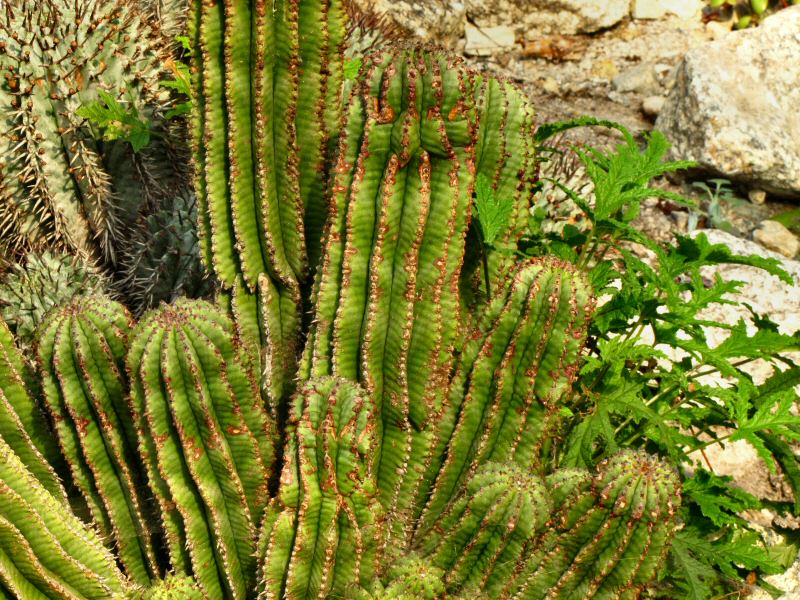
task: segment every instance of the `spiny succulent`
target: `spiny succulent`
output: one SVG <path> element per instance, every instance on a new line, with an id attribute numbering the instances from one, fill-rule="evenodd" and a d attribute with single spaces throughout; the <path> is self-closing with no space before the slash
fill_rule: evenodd
<path id="1" fill-rule="evenodd" d="M 208 295 L 214 289 L 213 281 L 205 271 L 201 263 L 197 226 L 197 205 L 195 195 L 189 190 L 178 190 L 173 195 L 157 200 L 157 206 L 147 211 L 125 239 L 121 262 L 122 279 L 119 283 L 122 295 L 138 314 L 163 302 L 171 302 L 182 296 L 201 297 Z"/>
<path id="2" fill-rule="evenodd" d="M 593 301 L 586 277 L 556 258 L 517 262 L 512 253 L 531 202 L 534 162 L 531 107 L 514 85 L 485 77 L 438 50 L 404 47 L 371 53 L 342 99 L 343 6 L 336 0 L 223 0 L 216 3 L 193 0 L 189 23 L 195 54 L 192 129 L 203 257 L 224 287 L 217 304 L 183 298 L 145 314 L 136 326 L 122 307 L 107 300 L 86 300 L 53 309 L 38 333 L 39 375 L 63 459 L 56 472 L 79 491 L 105 546 L 70 515 L 64 499 L 43 504 L 44 482 L 60 493 L 17 424 L 2 430 L 26 458 L 0 470 L 0 492 L 18 470 L 31 488 L 30 498 L 0 494 L 0 507 L 33 501 L 87 542 L 86 590 L 76 597 L 259 599 L 363 598 L 374 599 L 633 597 L 651 580 L 677 523 L 677 476 L 658 459 L 634 452 L 615 455 L 594 471 L 558 470 L 562 399 L 577 373 Z M 48 561 L 58 550 L 35 529 L 0 538 L 0 593 L 55 598 L 76 569 Z M 482 256 L 471 251 L 471 208 L 479 176 L 496 197 L 513 204 L 506 227 Z M 33 414 L 13 375 L 10 384 L 23 414 Z M 478 277 L 480 258 L 486 258 L 486 279 Z M 40 564 L 55 570 L 42 582 Z"/>
<path id="3" fill-rule="evenodd" d="M 164 57 L 157 37 L 133 0 L 110 3 L 99 0 L 10 0 L 0 15 L 0 73 L 0 119 L 5 125 L 0 141 L 0 230 L 6 251 L 19 252 L 46 247 L 77 252 L 94 259 L 115 262 L 115 244 L 127 202 L 139 203 L 141 193 L 123 193 L 106 168 L 107 145 L 78 112 L 101 99 L 100 92 L 107 93 L 124 108 L 147 121 L 153 113 L 147 107 L 159 102 L 158 82 Z M 125 169 L 135 170 L 128 160 Z"/>
<path id="4" fill-rule="evenodd" d="M 75 297 L 96 293 L 108 293 L 112 287 L 110 280 L 96 267 L 79 257 L 45 251 L 41 253 L 29 252 L 20 262 L 13 265 L 0 282 L 0 316 L 17 336 L 18 342 L 26 348 L 30 346 L 36 329 L 42 321 L 46 313 L 54 307 L 69 302 Z"/>
<path id="5" fill-rule="evenodd" d="M 261 597 L 290 600 L 315 597 L 338 597 L 354 582 L 369 584 L 377 571 L 380 534 L 380 508 L 372 465 L 376 446 L 374 412 L 369 397 L 350 381 L 322 378 L 307 383 L 294 397 L 279 493 L 270 506 L 262 526 L 259 544 Z"/>

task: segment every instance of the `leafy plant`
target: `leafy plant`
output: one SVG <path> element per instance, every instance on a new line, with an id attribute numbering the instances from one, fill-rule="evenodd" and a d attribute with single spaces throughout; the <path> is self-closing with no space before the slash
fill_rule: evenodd
<path id="1" fill-rule="evenodd" d="M 736 29 L 741 29 L 756 25 L 767 16 L 772 13 L 783 8 L 800 3 L 800 0 L 707 0 L 708 7 L 716 12 L 710 14 L 720 15 L 728 12 L 733 15 L 736 20 L 735 25 Z"/>
<path id="2" fill-rule="evenodd" d="M 798 510 L 798 459 L 791 445 L 800 438 L 800 419 L 790 411 L 797 399 L 795 387 L 800 381 L 800 368 L 781 354 L 800 347 L 800 334 L 785 335 L 766 317 L 754 314 L 748 322 L 724 324 L 702 318 L 703 310 L 717 303 L 729 303 L 742 283 L 707 277 L 705 267 L 720 264 L 744 264 L 767 270 L 791 286 L 793 282 L 774 259 L 735 255 L 724 245 L 710 244 L 702 232 L 693 237 L 679 236 L 676 244 L 664 249 L 630 224 L 645 197 L 659 197 L 681 202 L 672 194 L 648 185 L 651 178 L 689 164 L 662 162 L 667 143 L 659 132 L 651 133 L 643 150 L 625 130 L 618 126 L 624 142 L 608 153 L 591 148 L 576 149 L 594 186 L 595 203 L 566 189 L 592 226 L 586 231 L 545 236 L 538 233 L 522 242 L 524 254 L 558 253 L 585 271 L 602 303 L 594 314 L 589 332 L 590 351 L 567 407 L 566 440 L 559 450 L 559 465 L 587 466 L 625 446 L 649 449 L 682 466 L 684 505 L 680 513 L 684 525 L 675 538 L 670 558 L 674 565 L 661 586 L 681 597 L 706 598 L 742 583 L 749 571 L 762 575 L 781 571 L 759 535 L 738 513 L 762 507 L 762 501 L 737 489 L 733 480 L 714 475 L 702 452 L 710 446 L 743 439 L 753 446 L 771 472 L 779 465 L 795 494 L 795 503 L 779 510 Z M 758 385 L 745 369 L 756 360 L 768 361 L 774 368 L 772 377 Z M 713 346 L 708 337 L 709 327 L 729 332 L 724 342 Z M 645 260 L 632 250 L 631 243 L 647 249 L 652 259 Z M 713 382 L 712 376 L 725 378 L 724 386 Z M 585 120 L 567 126 L 598 123 Z M 723 182 L 717 182 L 717 192 L 724 191 Z"/>

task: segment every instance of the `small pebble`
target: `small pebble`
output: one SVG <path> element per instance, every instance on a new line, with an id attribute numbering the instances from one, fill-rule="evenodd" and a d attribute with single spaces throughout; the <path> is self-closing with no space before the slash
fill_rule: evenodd
<path id="1" fill-rule="evenodd" d="M 770 220 L 765 220 L 760 223 L 758 227 L 753 233 L 753 240 L 770 250 L 777 252 L 791 259 L 800 252 L 800 240 L 789 230 L 779 222 Z"/>
<path id="2" fill-rule="evenodd" d="M 748 193 L 748 197 L 751 202 L 756 205 L 762 205 L 766 202 L 766 198 L 767 194 L 764 190 L 756 189 L 751 189 Z"/>
<path id="3" fill-rule="evenodd" d="M 664 105 L 665 101 L 665 97 L 661 96 L 647 96 L 642 103 L 642 112 L 646 115 L 653 118 L 657 117 Z"/>

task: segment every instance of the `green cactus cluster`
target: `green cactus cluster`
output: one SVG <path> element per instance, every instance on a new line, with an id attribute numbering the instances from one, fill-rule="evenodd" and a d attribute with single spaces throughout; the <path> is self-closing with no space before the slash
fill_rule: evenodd
<path id="1" fill-rule="evenodd" d="M 201 255 L 223 287 L 216 303 L 178 298 L 145 313 L 137 323 L 123 305 L 99 296 L 84 296 L 55 306 L 36 330 L 37 366 L 32 376 L 7 327 L 0 325 L 0 597 L 49 598 L 369 599 L 374 600 L 635 598 L 655 578 L 677 523 L 680 483 L 667 463 L 641 452 L 619 452 L 591 471 L 559 468 L 564 398 L 577 377 L 594 303 L 587 277 L 559 258 L 517 260 L 513 254 L 534 192 L 535 161 L 532 108 L 514 85 L 485 76 L 439 50 L 406 46 L 379 49 L 364 58 L 358 77 L 346 84 L 341 76 L 348 14 L 339 0 L 193 0 L 187 20 L 194 54 L 192 129 Z M 490 248 L 475 252 L 473 202 L 479 178 L 514 209 Z M 141 261 L 179 277 L 178 256 L 158 256 L 171 235 L 188 258 L 195 242 L 185 228 L 155 237 Z M 151 227 L 182 218 L 181 209 Z"/>

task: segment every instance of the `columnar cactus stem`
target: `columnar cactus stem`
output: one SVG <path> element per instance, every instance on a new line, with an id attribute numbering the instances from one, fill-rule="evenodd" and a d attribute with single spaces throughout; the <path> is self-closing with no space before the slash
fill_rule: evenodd
<path id="1" fill-rule="evenodd" d="M 333 374 L 361 382 L 375 399 L 380 413 L 377 470 L 383 505 L 401 521 L 408 508 L 433 437 L 434 424 L 443 405 L 460 325 L 459 283 L 472 202 L 472 193 L 478 162 L 502 192 L 532 166 L 532 157 L 522 151 L 512 159 L 505 151 L 483 150 L 483 144 L 498 143 L 505 149 L 505 139 L 529 136 L 530 115 L 525 101 L 515 90 L 467 70 L 459 60 L 430 51 L 404 50 L 377 52 L 365 60 L 360 79 L 348 103 L 332 185 L 331 215 L 324 238 L 324 256 L 317 274 L 313 299 L 316 311 L 301 367 L 301 378 Z M 491 133 L 489 113 L 508 112 L 497 132 Z M 508 200 L 526 204 L 527 179 Z"/>
<path id="2" fill-rule="evenodd" d="M 156 574 L 155 557 L 143 516 L 139 494 L 143 482 L 133 467 L 136 463 L 136 438 L 126 397 L 127 385 L 124 374 L 124 365 L 130 316 L 121 305 L 98 297 L 88 297 L 52 311 L 41 326 L 38 355 L 46 405 L 56 425 L 59 443 L 74 480 L 89 504 L 93 516 L 103 533 L 112 537 L 127 573 L 138 584 L 148 584 Z"/>
<path id="3" fill-rule="evenodd" d="M 547 450 L 547 442 L 559 419 L 559 401 L 576 376 L 592 304 L 590 288 L 584 276 L 566 263 L 551 258 L 519 264 L 508 285 L 499 290 L 485 309 L 464 346 L 456 372 L 449 389 L 449 404 L 439 420 L 436 443 L 422 462 L 426 470 L 416 491 L 418 502 L 430 496 L 417 527 L 417 535 L 424 537 L 463 481 L 483 463 L 489 461 L 514 461 L 522 465 L 539 465 Z"/>
<path id="4" fill-rule="evenodd" d="M 190 568 L 204 593 L 211 597 L 245 598 L 255 583 L 255 531 L 268 501 L 268 482 L 274 461 L 274 426 L 261 399 L 251 357 L 234 341 L 232 323 L 211 304 L 183 301 L 150 313 L 137 327 L 128 357 L 128 368 L 132 382 L 133 419 L 140 434 L 140 449 L 152 487 L 160 506 L 173 567 L 187 572 Z"/>
<path id="5" fill-rule="evenodd" d="M 26 366 L 14 343 L 11 333 L 4 322 L 0 319 L 0 435 L 15 453 L 30 472 L 53 496 L 66 503 L 66 494 L 52 466 L 61 464 L 60 453 L 39 407 L 32 397 L 24 378 Z"/>
<path id="6" fill-rule="evenodd" d="M 372 454 L 376 448 L 374 412 L 367 398 L 355 383 L 328 377 L 310 381 L 295 395 L 290 423 L 290 435 L 279 495 L 270 506 L 261 531 L 258 552 L 261 564 L 260 599 L 295 600 L 340 596 L 352 583 L 367 585 L 375 575 L 380 528 L 379 506 L 372 468 Z"/>
<path id="7" fill-rule="evenodd" d="M 676 515 L 680 502 L 680 482 L 674 470 L 663 462 L 642 452 L 626 450 L 603 462 L 592 480 L 582 484 L 571 473 L 562 478 L 557 472 L 553 477 L 560 478 L 559 484 L 572 488 L 554 519 L 554 530 L 531 542 L 517 565 L 515 575 L 507 584 L 502 596 L 525 600 L 584 598 L 638 598 L 644 586 L 651 581 L 667 550 L 676 525 Z"/>
<path id="8" fill-rule="evenodd" d="M 88 600 L 122 599 L 127 589 L 126 579 L 117 567 L 113 556 L 103 545 L 99 535 L 76 518 L 63 503 L 50 494 L 28 470 L 4 439 L 0 436 L 0 585 L 18 598 L 30 598 L 55 600 L 84 598 Z"/>
<path id="9" fill-rule="evenodd" d="M 329 141 L 335 137 L 340 120 L 346 16 L 339 0 L 312 2 L 293 0 L 228 0 L 212 3 L 193 0 L 190 22 L 195 48 L 195 64 L 193 138 L 204 257 L 227 289 L 238 289 L 232 310 L 246 320 L 259 323 L 262 341 L 269 342 L 268 372 L 279 384 L 271 383 L 272 402 L 287 400 L 296 368 L 301 310 L 301 289 L 305 284 L 309 263 L 315 265 L 320 253 L 320 239 L 328 208 L 325 192 Z M 259 294 L 258 300 L 244 298 L 244 293 Z M 243 316 L 245 306 L 258 312 Z M 258 282 L 266 274 L 272 281 Z"/>

